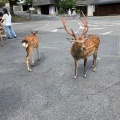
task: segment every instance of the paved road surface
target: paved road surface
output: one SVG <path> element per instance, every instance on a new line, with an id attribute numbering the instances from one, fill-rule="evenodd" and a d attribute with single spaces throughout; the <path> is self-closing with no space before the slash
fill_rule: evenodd
<path id="1" fill-rule="evenodd" d="M 72 44 L 68 42 L 66 38 L 71 38 L 71 36 L 66 33 L 61 22 L 61 16 L 57 17 L 45 16 L 44 17 L 40 15 L 38 20 L 32 20 L 31 22 L 21 23 L 13 23 L 13 27 L 17 34 L 17 38 L 12 39 L 4 41 L 4 47 L 0 46 L 0 112 L 0 120 L 119 120 L 120 118 L 120 64 L 120 16 L 108 17 L 88 17 L 87 19 L 89 27 L 89 31 L 88 34 L 97 34 L 100 38 L 101 42 L 98 54 L 97 66 L 97 70 L 94 74 L 91 67 L 92 63 L 92 57 L 88 58 L 87 69 L 88 76 L 83 79 L 83 60 L 79 60 L 78 77 L 75 81 L 73 78 L 74 74 L 74 61 L 70 53 L 70 49 Z M 36 65 L 33 69 L 33 72 L 28 72 L 25 61 L 26 51 L 21 45 L 22 39 L 33 30 L 37 30 L 40 41 L 40 45 L 39 49 L 40 53 L 40 61 L 35 60 Z M 69 19 L 67 23 L 69 31 L 72 27 L 76 34 L 80 36 L 83 29 L 83 26 L 79 19 L 76 18 L 75 20 Z"/>

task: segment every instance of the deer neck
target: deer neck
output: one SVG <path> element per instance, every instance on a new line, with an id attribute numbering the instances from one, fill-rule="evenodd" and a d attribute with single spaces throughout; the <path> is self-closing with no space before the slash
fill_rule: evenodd
<path id="1" fill-rule="evenodd" d="M 89 53 L 88 46 L 86 46 L 86 42 L 88 41 L 86 41 L 83 43 L 85 48 L 87 49 L 83 50 L 85 49 L 80 49 L 82 48 L 78 45 L 80 44 L 76 44 L 74 43 L 71 49 L 71 53 L 73 57 L 77 60 L 87 58 L 85 57 L 89 56 Z"/>
<path id="2" fill-rule="evenodd" d="M 74 43 L 71 49 L 71 55 L 72 55 L 74 59 L 79 60 L 81 58 L 82 52 L 80 47 L 78 47 L 80 46 Z"/>

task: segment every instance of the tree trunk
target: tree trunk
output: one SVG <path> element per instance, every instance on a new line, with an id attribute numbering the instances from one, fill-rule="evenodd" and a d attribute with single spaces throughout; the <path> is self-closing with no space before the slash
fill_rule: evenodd
<path id="1" fill-rule="evenodd" d="M 12 0 L 8 0 L 9 2 L 10 12 L 11 16 L 14 16 L 15 15 L 13 9 L 13 4 Z"/>

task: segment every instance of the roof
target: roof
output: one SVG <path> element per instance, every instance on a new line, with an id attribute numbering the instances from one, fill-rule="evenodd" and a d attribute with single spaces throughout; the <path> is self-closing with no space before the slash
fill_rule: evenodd
<path id="1" fill-rule="evenodd" d="M 33 6 L 48 5 L 51 4 L 55 3 L 52 1 L 54 0 L 33 0 Z"/>
<path id="2" fill-rule="evenodd" d="M 76 0 L 76 6 L 86 6 L 91 4 L 94 0 Z"/>
<path id="3" fill-rule="evenodd" d="M 95 5 L 104 4 L 109 4 L 116 3 L 120 3 L 120 0 L 95 0 L 91 3 Z"/>

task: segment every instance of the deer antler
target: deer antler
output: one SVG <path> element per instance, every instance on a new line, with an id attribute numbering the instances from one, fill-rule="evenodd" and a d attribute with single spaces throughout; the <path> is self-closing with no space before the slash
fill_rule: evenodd
<path id="1" fill-rule="evenodd" d="M 66 22 L 68 19 L 67 17 L 67 20 L 64 20 L 64 17 L 62 17 L 62 21 L 64 28 L 65 29 L 67 33 L 76 38 L 76 36 L 72 29 L 70 30 L 73 32 L 69 32 L 66 27 Z"/>
<path id="2" fill-rule="evenodd" d="M 84 18 L 83 21 L 80 17 L 80 19 L 83 23 L 84 25 L 84 29 L 82 35 L 83 36 L 85 36 L 88 31 L 88 27 L 87 23 L 86 18 L 83 12 L 82 13 L 82 14 Z"/>

